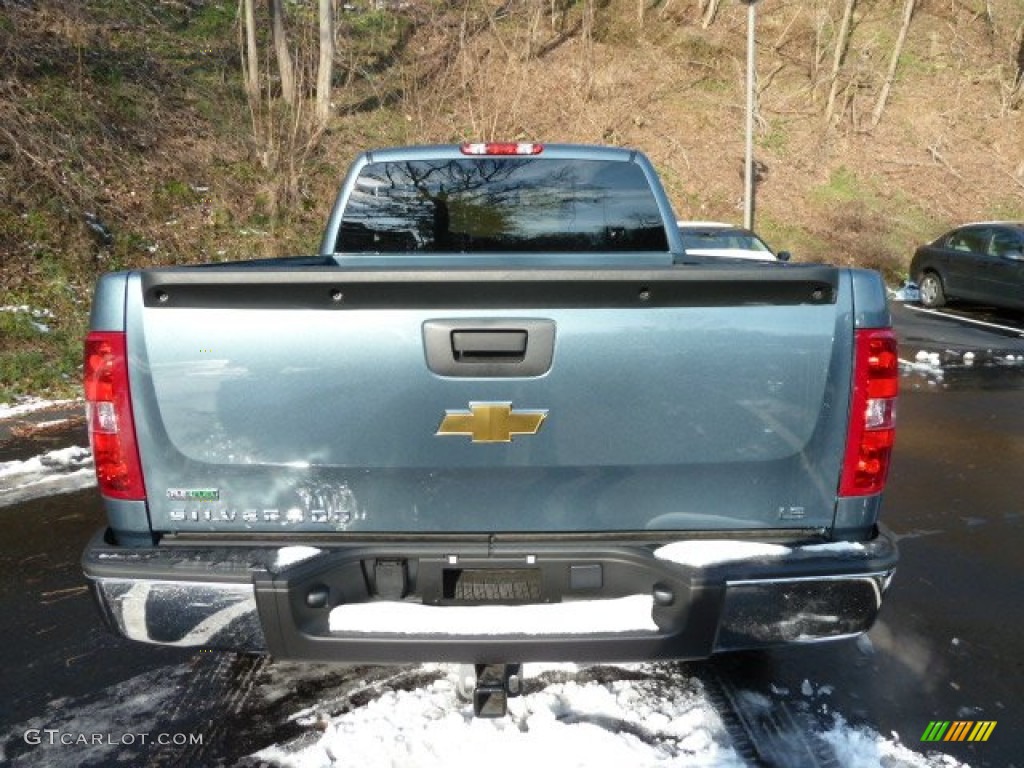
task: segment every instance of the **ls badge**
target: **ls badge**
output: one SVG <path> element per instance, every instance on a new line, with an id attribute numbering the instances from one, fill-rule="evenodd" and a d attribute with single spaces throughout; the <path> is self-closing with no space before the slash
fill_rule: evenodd
<path id="1" fill-rule="evenodd" d="M 514 435 L 532 435 L 537 433 L 547 416 L 547 410 L 513 410 L 511 402 L 489 403 L 470 402 L 468 411 L 447 411 L 436 433 L 439 436 L 469 436 L 473 443 L 509 443 Z"/>

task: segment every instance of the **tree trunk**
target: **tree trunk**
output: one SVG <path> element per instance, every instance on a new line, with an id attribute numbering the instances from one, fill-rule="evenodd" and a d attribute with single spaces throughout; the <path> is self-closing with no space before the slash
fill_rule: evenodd
<path id="1" fill-rule="evenodd" d="M 317 79 L 316 102 L 316 115 L 317 121 L 321 127 L 325 126 L 329 119 L 331 111 L 331 103 L 334 51 L 334 21 L 332 0 L 319 0 L 319 59 Z"/>
<path id="2" fill-rule="evenodd" d="M 282 0 L 270 0 L 270 8 L 273 38 L 281 84 L 281 92 L 283 100 L 290 105 L 294 104 L 296 93 L 294 68 L 288 47 L 287 39 L 284 24 L 284 12 Z"/>
<path id="3" fill-rule="evenodd" d="M 830 89 L 826 109 L 826 122 L 831 122 L 839 87 L 839 73 L 843 63 L 851 34 L 852 21 L 856 0 L 846 0 L 843 16 L 838 37 L 835 44 L 833 63 L 830 79 Z"/>
<path id="4" fill-rule="evenodd" d="M 254 0 L 240 0 L 240 11 L 243 20 L 244 40 L 242 47 L 242 61 L 245 90 L 251 105 L 259 98 L 259 72 L 258 53 L 256 39 L 256 26 L 254 4 Z"/>
<path id="5" fill-rule="evenodd" d="M 1016 72 L 1016 77 L 1015 82 L 1019 87 L 1024 81 L 1024 21 L 1018 28 L 1015 35 L 1015 42 L 1017 45 L 1017 50 L 1015 62 Z"/>
<path id="6" fill-rule="evenodd" d="M 895 79 L 899 61 L 915 8 L 915 0 L 906 0 L 902 24 L 897 39 L 895 43 L 886 78 L 872 115 L 872 126 L 878 126 L 886 105 L 891 87 Z"/>

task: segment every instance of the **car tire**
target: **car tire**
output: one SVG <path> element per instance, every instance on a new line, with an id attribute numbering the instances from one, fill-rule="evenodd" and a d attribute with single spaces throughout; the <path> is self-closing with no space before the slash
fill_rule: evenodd
<path id="1" fill-rule="evenodd" d="M 918 282 L 921 304 L 929 308 L 938 308 L 944 306 L 947 301 L 942 281 L 938 274 L 933 272 L 923 273 Z"/>

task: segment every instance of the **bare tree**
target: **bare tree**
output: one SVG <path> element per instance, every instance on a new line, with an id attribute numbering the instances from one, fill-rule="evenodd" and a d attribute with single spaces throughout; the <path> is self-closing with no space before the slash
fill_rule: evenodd
<path id="1" fill-rule="evenodd" d="M 834 50 L 833 63 L 830 78 L 830 87 L 828 99 L 826 106 L 826 122 L 831 122 L 839 89 L 839 75 L 849 43 L 856 0 L 845 0 L 844 12 Z"/>
<path id="2" fill-rule="evenodd" d="M 296 99 L 296 90 L 294 68 L 288 45 L 284 22 L 284 11 L 282 0 L 269 0 L 273 39 L 281 85 L 281 92 L 283 100 L 290 105 L 294 104 Z"/>
<path id="3" fill-rule="evenodd" d="M 258 10 L 259 0 L 237 0 L 240 23 L 239 40 L 244 88 L 249 101 L 252 123 L 253 152 L 272 177 L 266 192 L 271 209 L 288 207 L 299 197 L 306 164 L 317 146 L 330 113 L 333 86 L 334 32 L 334 1 L 319 0 L 319 14 L 300 13 L 286 19 L 288 8 L 283 0 L 269 0 L 263 10 Z M 318 44 L 319 52 L 315 103 L 310 79 L 316 64 Z M 276 61 L 276 73 L 279 77 L 279 90 L 268 85 L 273 65 Z M 289 41 L 286 26 L 288 19 L 295 23 L 294 39 Z M 264 35 L 257 24 L 269 25 Z"/>
<path id="4" fill-rule="evenodd" d="M 895 79 L 899 61 L 915 8 L 915 0 L 906 0 L 902 23 L 895 43 L 886 78 L 872 115 L 872 127 L 877 126 L 884 111 L 892 85 Z"/>
<path id="5" fill-rule="evenodd" d="M 240 14 L 243 20 L 242 65 L 246 93 L 252 105 L 258 97 L 260 89 L 258 54 L 256 39 L 256 25 L 254 5 L 254 0 L 240 0 Z"/>
<path id="6" fill-rule="evenodd" d="M 330 108 L 333 76 L 334 44 L 334 20 L 332 0 L 319 0 L 319 57 L 316 94 L 316 119 L 321 127 L 326 124 L 330 116 Z"/>

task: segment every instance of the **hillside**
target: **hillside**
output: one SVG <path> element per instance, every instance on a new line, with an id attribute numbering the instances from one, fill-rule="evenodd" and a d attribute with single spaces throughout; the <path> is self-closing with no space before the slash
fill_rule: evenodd
<path id="1" fill-rule="evenodd" d="M 746 9 L 732 0 L 666 0 L 658 3 L 582 0 L 415 0 L 338 6 L 331 115 L 325 125 L 315 123 L 311 99 L 316 67 L 316 2 L 285 3 L 288 35 L 301 97 L 290 106 L 283 102 L 266 18 L 257 17 L 260 96 L 248 99 L 242 82 L 238 2 L 206 0 L 74 0 L 0 0 L 0 307 L 0 401 L 28 393 L 73 393 L 90 287 L 100 271 L 132 266 L 311 252 L 345 165 L 358 149 L 379 145 L 499 138 L 610 143 L 641 148 L 656 162 L 681 217 L 740 221 L 741 217 Z M 872 266 L 898 282 L 915 245 L 964 220 L 1024 217 L 1024 4 L 1019 0 L 918 0 L 882 118 L 872 120 L 904 14 L 904 1 L 857 0 L 847 50 L 832 78 L 846 0 L 763 0 L 758 6 L 757 227 L 771 243 L 803 260 Z M 52 313 L 50 318 L 12 309 L 23 305 Z"/>

